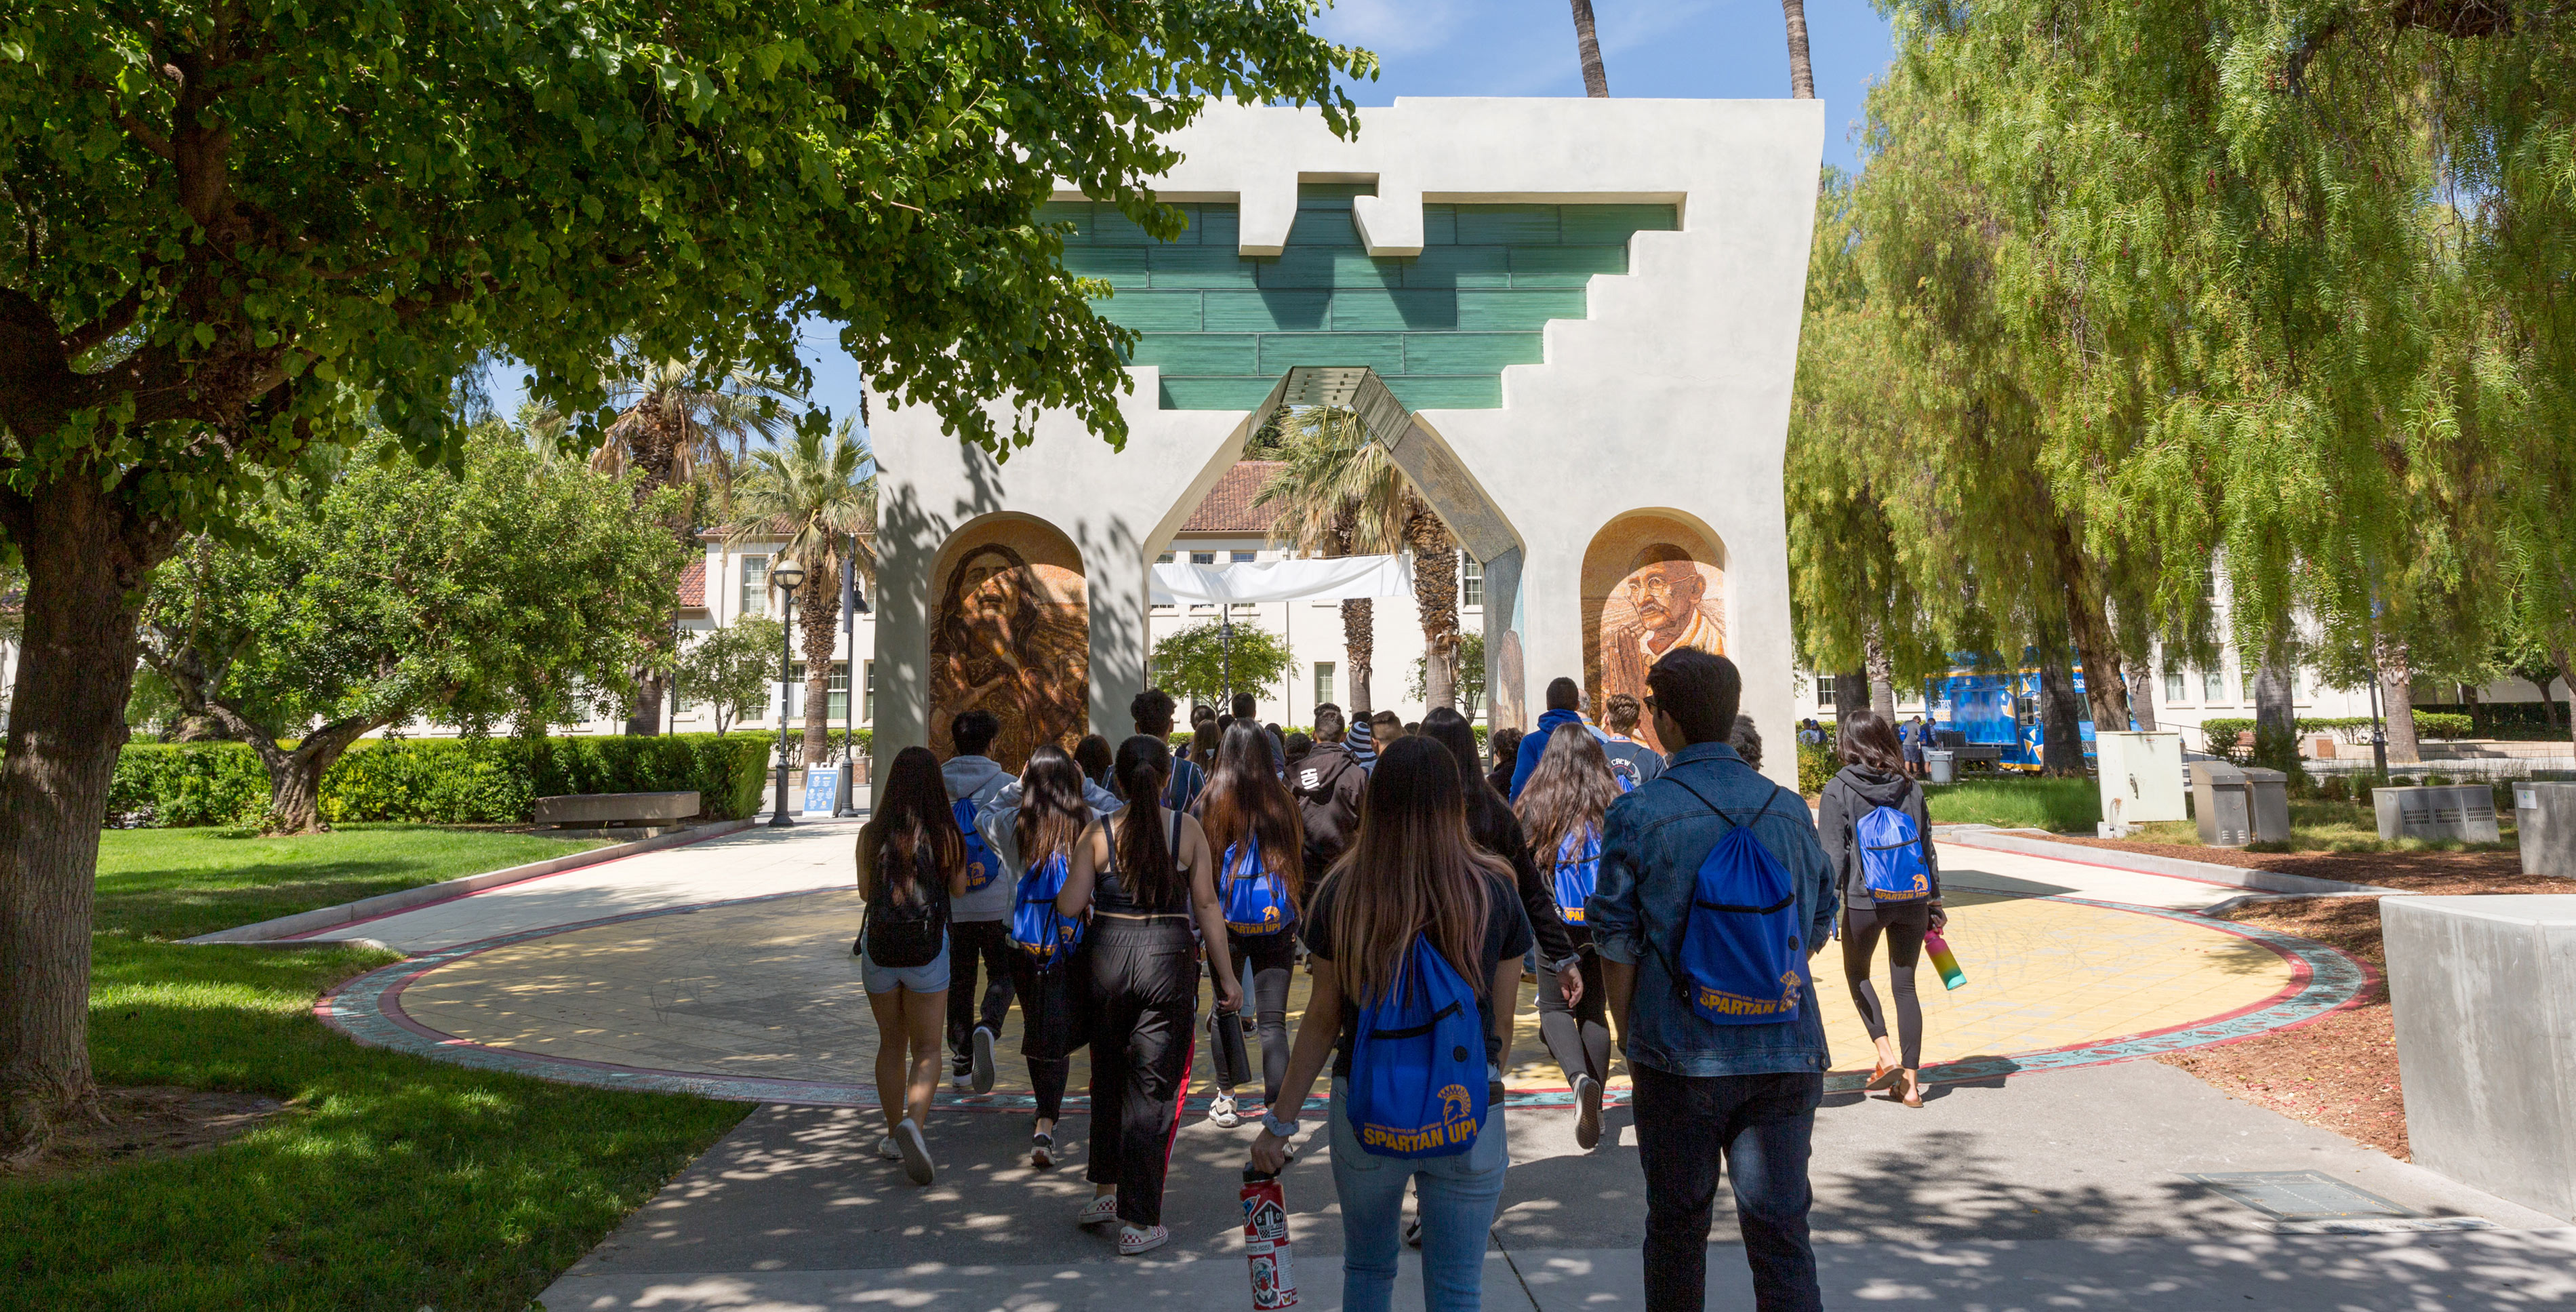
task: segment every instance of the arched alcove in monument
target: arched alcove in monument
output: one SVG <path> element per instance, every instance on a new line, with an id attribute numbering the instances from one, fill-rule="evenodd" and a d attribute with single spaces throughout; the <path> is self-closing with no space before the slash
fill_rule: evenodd
<path id="1" fill-rule="evenodd" d="M 1702 521 L 1676 509 L 1646 509 L 1618 515 L 1596 533 L 1583 556 L 1580 603 L 1587 689 L 1597 718 L 1613 693 L 1646 696 L 1645 674 L 1654 661 L 1677 646 L 1697 647 L 1720 655 L 1727 652 L 1728 607 L 1724 546 Z M 1646 717 L 1640 734 L 1653 742 L 1651 717 Z"/>
<path id="2" fill-rule="evenodd" d="M 1088 710 L 1089 624 L 1082 559 L 1071 539 L 1050 525 L 1031 516 L 1007 513 L 983 516 L 960 528 L 940 551 L 933 575 L 929 614 L 929 746 L 945 761 L 953 752 L 950 721 L 965 709 L 987 709 L 1001 721 L 1001 733 L 987 754 L 1006 769 L 1017 772 L 1037 746 L 1052 741 L 1070 750 L 1084 733 Z"/>

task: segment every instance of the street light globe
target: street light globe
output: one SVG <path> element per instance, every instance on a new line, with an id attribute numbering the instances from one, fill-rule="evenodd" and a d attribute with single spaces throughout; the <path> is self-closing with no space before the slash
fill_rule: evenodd
<path id="1" fill-rule="evenodd" d="M 769 581 L 777 588 L 792 593 L 800 587 L 804 577 L 804 567 L 793 558 L 781 556 L 773 565 L 769 573 Z"/>

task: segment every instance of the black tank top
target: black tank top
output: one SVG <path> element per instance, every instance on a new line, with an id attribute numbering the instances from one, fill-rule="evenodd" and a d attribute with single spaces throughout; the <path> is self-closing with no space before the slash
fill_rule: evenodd
<path id="1" fill-rule="evenodd" d="M 1187 916 L 1189 909 L 1188 866 L 1180 864 L 1181 813 L 1173 810 L 1169 846 L 1179 877 L 1176 899 L 1169 905 L 1139 905 L 1118 874 L 1116 833 L 1103 830 L 1109 850 L 1109 861 L 1097 875 L 1094 897 L 1095 908 L 1104 913 L 1129 916 L 1162 915 Z"/>

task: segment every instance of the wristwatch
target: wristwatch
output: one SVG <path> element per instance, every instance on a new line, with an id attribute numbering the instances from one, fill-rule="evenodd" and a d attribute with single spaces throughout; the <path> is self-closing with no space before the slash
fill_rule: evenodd
<path id="1" fill-rule="evenodd" d="M 1272 1113 L 1265 1113 L 1263 1120 L 1264 1129 L 1269 1133 L 1282 1139 L 1293 1139 L 1298 1132 L 1298 1122 L 1295 1118 L 1283 1119 Z"/>

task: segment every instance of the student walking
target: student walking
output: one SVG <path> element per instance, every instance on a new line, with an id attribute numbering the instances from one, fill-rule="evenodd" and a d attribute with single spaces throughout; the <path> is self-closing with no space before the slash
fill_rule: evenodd
<path id="1" fill-rule="evenodd" d="M 1170 774 L 1170 750 L 1162 740 L 1139 734 L 1120 745 L 1114 773 L 1128 802 L 1114 814 L 1087 827 L 1077 843 L 1058 909 L 1064 916 L 1092 916 L 1087 936 L 1093 1008 L 1090 1159 L 1087 1172 L 1096 1196 L 1076 1217 L 1085 1226 L 1120 1220 L 1119 1252 L 1131 1256 L 1157 1249 L 1170 1238 L 1160 1219 L 1164 1181 L 1191 1063 L 1199 971 L 1194 921 L 1215 975 L 1219 1012 L 1238 1013 L 1242 1000 L 1232 970 L 1207 840 L 1197 820 L 1158 804 Z"/>
<path id="2" fill-rule="evenodd" d="M 1611 770 L 1621 783 L 1623 793 L 1662 773 L 1664 757 L 1636 736 L 1641 732 L 1642 705 L 1638 698 L 1626 693 L 1615 693 L 1606 698 L 1603 710 L 1603 751 Z"/>
<path id="3" fill-rule="evenodd" d="M 1741 675 L 1725 657 L 1684 648 L 1658 659 L 1648 675 L 1656 737 L 1679 747 L 1663 775 L 1629 795 L 1605 817 L 1602 868 L 1586 913 L 1634 1083 L 1634 1117 L 1649 1206 L 1643 1252 L 1645 1305 L 1652 1312 L 1695 1312 L 1703 1306 L 1708 1230 L 1721 1167 L 1731 1187 L 1760 1312 L 1811 1312 L 1822 1307 L 1809 1231 L 1809 1156 L 1828 1054 L 1808 961 L 1834 922 L 1829 866 L 1801 799 L 1745 766 L 1727 740 L 1740 704 Z"/>
<path id="4" fill-rule="evenodd" d="M 1345 741 L 1345 721 L 1341 708 L 1328 702 L 1315 707 L 1315 744 L 1289 782 L 1298 804 L 1305 837 L 1304 869 L 1320 872 L 1329 869 L 1338 860 L 1358 826 L 1361 801 L 1368 780 L 1364 761 Z"/>
<path id="5" fill-rule="evenodd" d="M 1131 700 L 1130 712 L 1136 734 L 1153 736 L 1168 742 L 1174 735 L 1176 703 L 1170 694 L 1158 688 L 1148 688 Z M 1205 787 L 1207 772 L 1200 764 L 1180 756 L 1175 758 L 1171 778 L 1162 802 L 1167 809 L 1188 810 Z"/>
<path id="6" fill-rule="evenodd" d="M 880 1039 L 873 1071 L 888 1132 L 879 1145 L 879 1157 L 899 1161 L 914 1184 L 929 1185 L 935 1173 L 923 1133 L 937 1081 L 941 1035 L 950 986 L 952 902 L 964 894 L 968 875 L 966 845 L 943 786 L 938 760 L 926 747 L 908 747 L 897 754 L 877 797 L 873 817 L 862 827 L 857 842 L 858 881 L 866 907 L 859 942 L 862 980 Z"/>
<path id="7" fill-rule="evenodd" d="M 1566 922 L 1580 972 L 1576 989 L 1564 989 L 1553 974 L 1540 979 L 1538 1001 L 1542 1037 L 1577 1097 L 1577 1144 L 1589 1152 L 1600 1137 L 1602 1091 L 1608 1072 L 1611 1042 L 1600 961 L 1585 923 L 1587 904 L 1596 886 L 1602 853 L 1602 828 L 1607 812 L 1624 794 L 1600 743 L 1585 733 L 1557 733 L 1551 736 L 1514 807 L 1556 911 Z"/>
<path id="8" fill-rule="evenodd" d="M 1899 759 L 1895 728 L 1872 712 L 1856 711 L 1839 719 L 1841 770 L 1822 790 L 1816 823 L 1842 911 L 1842 966 L 1853 1001 L 1877 1050 L 1877 1062 L 1867 1089 L 1884 1089 L 1908 1107 L 1922 1107 L 1919 1077 L 1923 1021 L 1914 977 L 1926 933 L 1946 924 L 1924 795 Z M 1872 958 L 1883 934 L 1887 944 L 1898 1043 L 1891 1045 L 1886 1017 L 1871 981 Z"/>
<path id="9" fill-rule="evenodd" d="M 1482 1067 L 1500 1059 L 1529 928 L 1512 894 L 1505 863 L 1467 841 L 1459 765 L 1446 748 L 1426 737 L 1408 736 L 1389 744 L 1372 773 L 1362 823 L 1348 854 L 1311 898 L 1302 932 L 1315 961 L 1312 991 L 1280 1097 L 1252 1151 L 1256 1168 L 1281 1170 L 1312 1082 L 1331 1062 L 1330 1156 L 1345 1233 L 1343 1307 L 1368 1312 L 1390 1307 L 1400 1248 L 1399 1221 L 1405 1184 L 1414 1181 L 1422 1223 L 1424 1305 L 1446 1310 L 1479 1308 L 1483 1258 L 1509 1158 L 1503 1106 L 1486 1095 Z"/>
<path id="10" fill-rule="evenodd" d="M 954 813 L 954 826 L 964 838 L 968 865 L 964 885 L 953 909 L 951 936 L 956 949 L 946 1023 L 948 1045 L 953 1056 L 952 1085 L 958 1092 L 989 1093 L 994 1081 L 993 1044 L 1013 1000 L 1006 923 L 1013 882 L 1004 863 L 992 854 L 981 833 L 978 818 L 997 792 L 1012 782 L 1012 775 L 984 754 L 1000 730 L 999 720 L 990 712 L 971 710 L 953 717 L 950 731 L 956 754 L 941 768 L 945 789 Z M 977 980 L 979 964 L 985 981 L 978 1006 Z"/>
<path id="11" fill-rule="evenodd" d="M 982 818 L 987 841 L 1008 869 L 1017 870 L 1009 924 L 1011 976 L 1023 1017 L 1022 1050 L 1037 1104 L 1031 1148 L 1031 1166 L 1051 1170 L 1058 1155 L 1054 1133 L 1069 1075 L 1071 1054 L 1089 1041 L 1088 983 L 1080 923 L 1056 909 L 1079 837 L 1098 816 L 1085 800 L 1082 772 L 1068 753 L 1053 744 L 1038 747 L 1018 781 L 998 794 Z"/>
<path id="12" fill-rule="evenodd" d="M 1262 1087 L 1265 1108 L 1277 1098 L 1289 1057 L 1286 1005 L 1295 952 L 1295 928 L 1304 894 L 1304 836 L 1295 801 L 1275 771 L 1265 728 L 1248 718 L 1237 718 L 1226 732 L 1198 812 L 1209 848 L 1217 857 L 1217 891 L 1224 915 L 1230 958 L 1248 977 L 1262 1059 Z M 1244 1072 L 1223 1071 L 1224 1082 L 1211 1105 L 1210 1120 L 1223 1128 L 1239 1124 L 1233 1081 Z M 1232 1017 L 1218 1015 L 1216 1024 L 1235 1023 Z"/>

